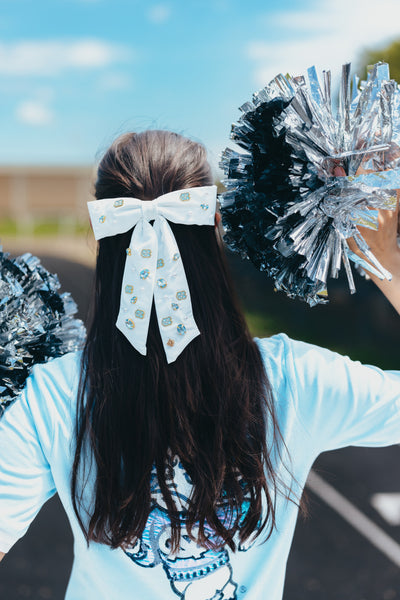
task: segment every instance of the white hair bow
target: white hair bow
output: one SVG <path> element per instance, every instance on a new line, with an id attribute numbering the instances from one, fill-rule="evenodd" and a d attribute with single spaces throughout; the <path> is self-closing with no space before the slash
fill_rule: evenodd
<path id="1" fill-rule="evenodd" d="M 96 240 L 123 233 L 134 227 L 129 247 L 126 250 L 126 260 L 122 283 L 120 309 L 116 324 L 118 328 L 141 354 L 146 355 L 146 344 L 153 298 L 155 305 L 160 332 L 168 363 L 173 363 L 190 341 L 200 334 L 193 316 L 191 300 L 186 277 L 176 240 L 167 221 L 188 225 L 214 225 L 217 186 L 213 185 L 174 191 L 163 195 L 151 201 L 144 201 L 134 198 L 115 198 L 95 200 L 87 203 L 93 229 Z M 153 227 L 149 222 L 154 220 Z"/>

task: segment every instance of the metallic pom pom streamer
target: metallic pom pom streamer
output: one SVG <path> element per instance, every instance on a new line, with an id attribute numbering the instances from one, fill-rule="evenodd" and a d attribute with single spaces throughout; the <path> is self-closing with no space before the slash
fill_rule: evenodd
<path id="1" fill-rule="evenodd" d="M 227 191 L 220 196 L 222 220 L 225 230 L 225 240 L 230 248 L 251 259 L 258 268 L 267 272 L 274 280 L 276 288 L 284 291 L 291 297 L 298 297 L 313 305 L 326 301 L 328 276 L 336 278 L 343 262 L 351 293 L 356 291 L 349 261 L 381 278 L 392 277 L 372 254 L 357 227 L 378 228 L 378 209 L 395 209 L 397 200 L 394 190 L 400 187 L 400 89 L 396 82 L 390 79 L 388 65 L 379 62 L 369 72 L 367 81 L 350 80 L 350 64 L 343 65 L 337 110 L 333 109 L 330 72 L 323 72 L 323 83 L 321 87 L 315 67 L 308 68 L 307 77 L 294 77 L 279 75 L 240 108 L 242 114 L 238 122 L 232 126 L 231 137 L 246 153 L 237 152 L 228 148 L 222 153 L 220 165 L 224 170 Z M 352 237 L 363 257 L 351 251 L 347 241 Z M 333 176 L 336 167 L 342 167 L 346 176 Z"/>
<path id="2" fill-rule="evenodd" d="M 79 349 L 83 344 L 86 333 L 83 322 L 73 317 L 77 311 L 76 305 L 69 293 L 57 294 L 60 286 L 57 276 L 50 273 L 41 265 L 39 259 L 28 253 L 13 259 L 0 248 L 0 419 L 6 407 L 18 397 L 34 364 L 46 362 L 51 359 Z"/>

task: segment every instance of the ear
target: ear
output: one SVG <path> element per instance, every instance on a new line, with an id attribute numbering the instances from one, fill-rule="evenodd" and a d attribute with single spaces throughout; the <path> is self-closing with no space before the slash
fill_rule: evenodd
<path id="1" fill-rule="evenodd" d="M 216 212 L 215 215 L 215 227 L 218 227 L 221 221 L 221 214 L 218 212 Z"/>

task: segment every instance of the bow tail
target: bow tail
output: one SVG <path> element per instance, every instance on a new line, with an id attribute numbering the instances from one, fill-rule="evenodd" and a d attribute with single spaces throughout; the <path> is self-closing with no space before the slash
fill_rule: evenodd
<path id="1" fill-rule="evenodd" d="M 157 237 L 153 228 L 149 223 L 142 219 L 136 226 L 133 231 L 129 247 L 126 251 L 126 260 L 122 283 L 120 308 L 116 324 L 117 328 L 122 332 L 139 353 L 146 356 L 147 350 L 146 343 L 152 306 L 154 285 L 156 276 L 157 254 Z"/>
<path id="2" fill-rule="evenodd" d="M 157 272 L 154 290 L 154 298 L 161 337 L 168 363 L 173 362 L 190 342 L 200 334 L 193 316 L 191 300 L 188 284 L 178 246 L 172 231 L 166 219 L 159 215 L 154 224 L 154 230 L 158 241 Z"/>

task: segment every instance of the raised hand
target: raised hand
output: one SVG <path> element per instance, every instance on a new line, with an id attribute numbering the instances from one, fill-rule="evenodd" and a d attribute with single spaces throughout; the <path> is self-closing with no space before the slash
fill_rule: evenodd
<path id="1" fill-rule="evenodd" d="M 400 190 L 397 190 L 397 207 L 395 211 L 385 210 L 378 210 L 378 217 L 379 229 L 376 231 L 363 227 L 359 227 L 360 232 L 375 256 L 379 261 L 392 275 L 392 281 L 381 280 L 372 274 L 368 273 L 369 278 L 370 277 L 400 314 L 400 248 L 398 244 L 398 236 L 400 229 L 400 212 L 399 208 L 400 196 Z M 357 254 L 362 256 L 356 244 L 353 239 L 347 239 L 348 243 L 351 250 Z M 334 176 L 344 176 L 345 172 L 342 167 L 338 166 L 334 170 Z M 361 166 L 356 174 L 367 173 Z"/>

